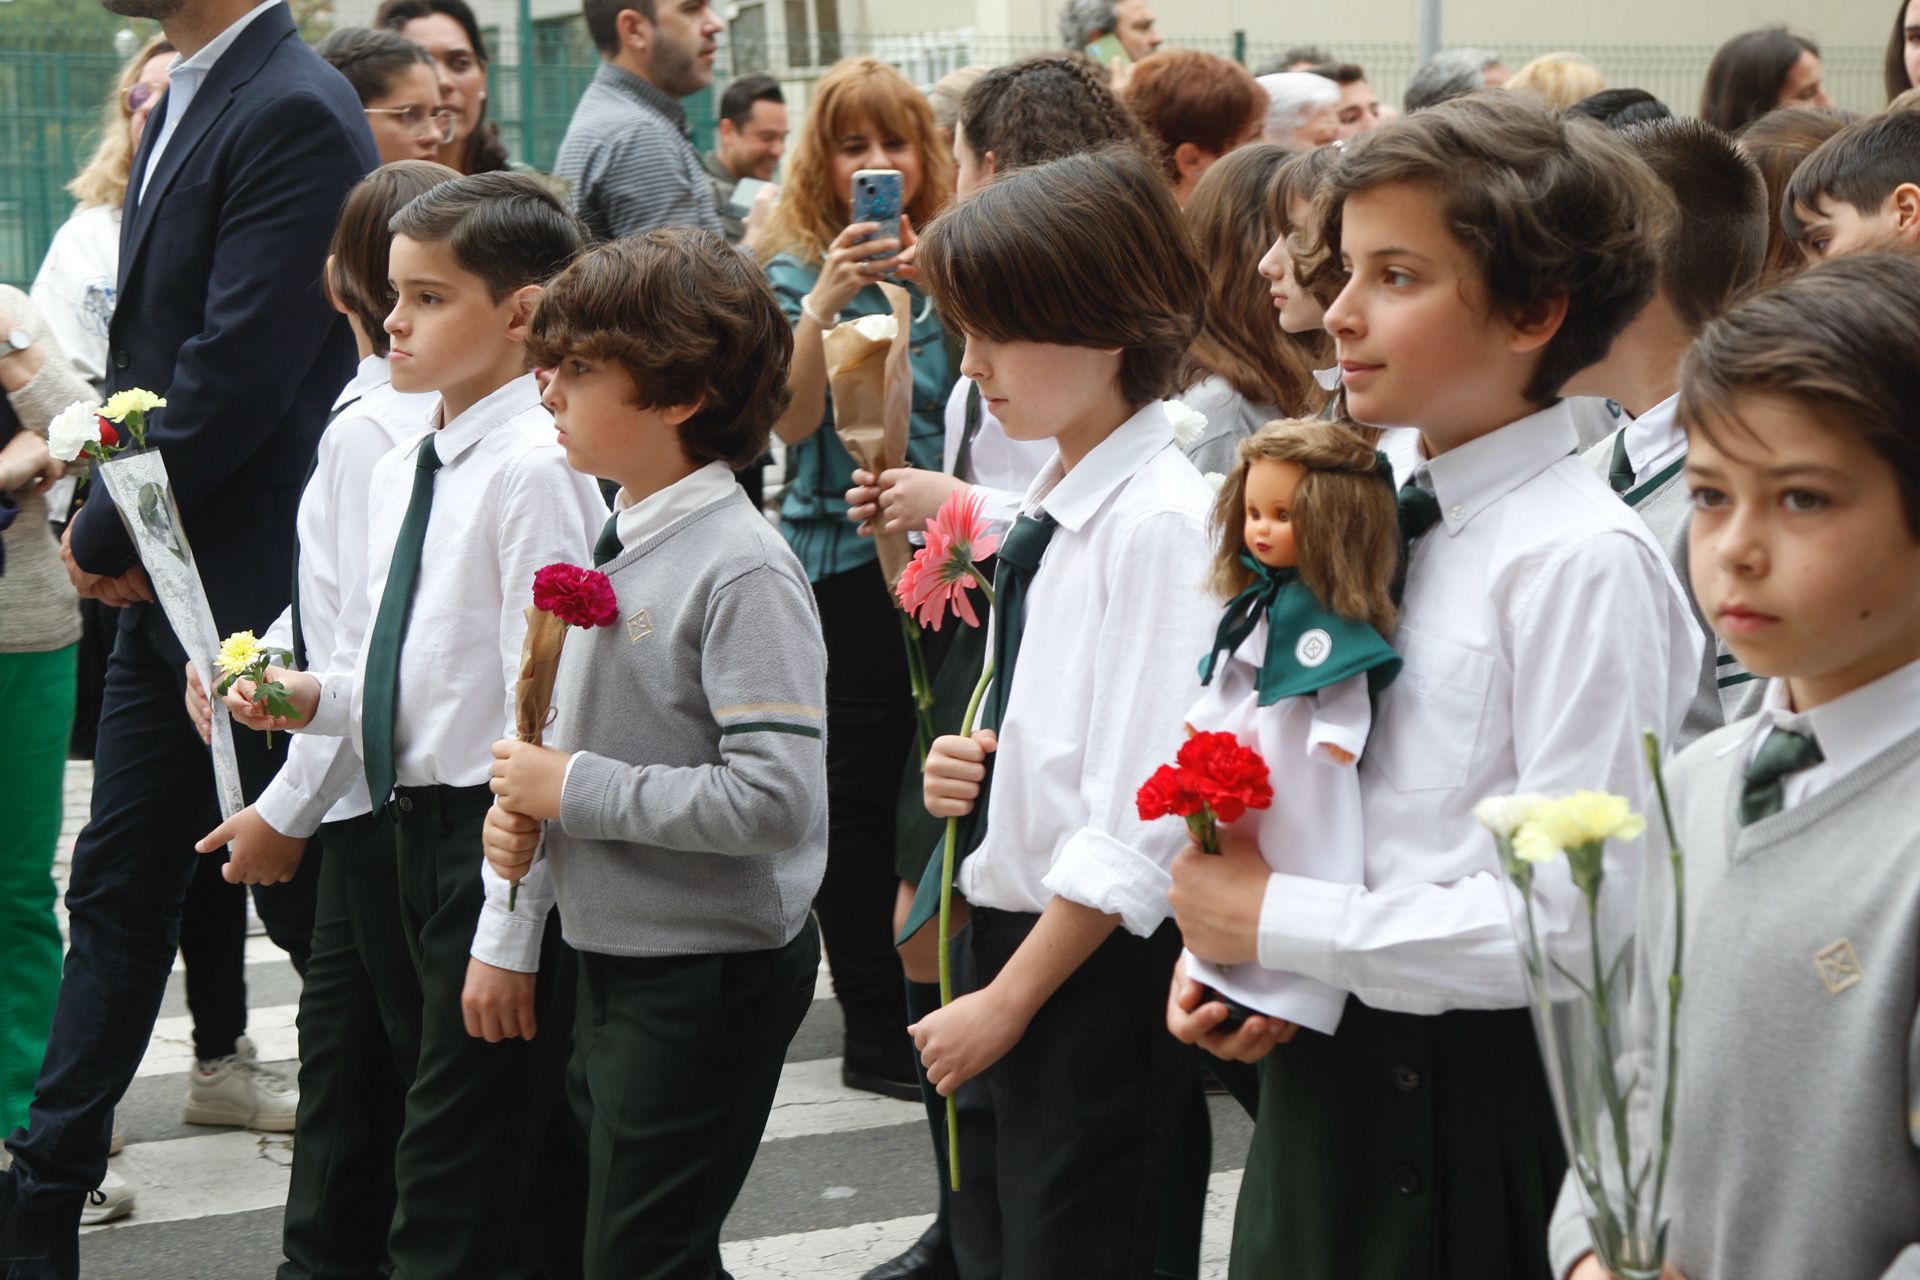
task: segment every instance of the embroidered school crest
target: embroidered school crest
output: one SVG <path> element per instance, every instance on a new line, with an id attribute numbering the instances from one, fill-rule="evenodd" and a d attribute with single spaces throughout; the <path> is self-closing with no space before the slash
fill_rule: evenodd
<path id="1" fill-rule="evenodd" d="M 630 615 L 625 621 L 626 628 L 630 642 L 637 642 L 653 633 L 653 627 L 648 611 L 643 608 Z"/>
<path id="2" fill-rule="evenodd" d="M 1863 972 L 1852 943 L 1844 938 L 1830 944 L 1816 953 L 1814 961 L 1820 977 L 1829 994 L 1836 995 L 1859 983 L 1863 978 Z"/>

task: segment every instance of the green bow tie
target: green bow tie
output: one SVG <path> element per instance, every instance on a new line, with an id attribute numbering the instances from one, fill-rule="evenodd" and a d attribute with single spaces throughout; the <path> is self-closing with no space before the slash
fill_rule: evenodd
<path id="1" fill-rule="evenodd" d="M 1739 822 L 1744 826 L 1781 812 L 1784 807 L 1784 780 L 1791 774 L 1805 770 L 1823 762 L 1824 756 L 1813 736 L 1775 726 L 1746 769 L 1738 811 Z"/>

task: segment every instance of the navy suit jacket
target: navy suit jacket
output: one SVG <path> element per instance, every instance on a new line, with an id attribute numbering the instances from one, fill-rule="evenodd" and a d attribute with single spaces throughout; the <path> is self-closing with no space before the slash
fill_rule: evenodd
<path id="1" fill-rule="evenodd" d="M 356 365 L 351 332 L 324 295 L 322 276 L 327 251 L 345 196 L 379 161 L 360 103 L 347 82 L 302 42 L 283 4 L 253 20 L 211 68 L 141 192 L 141 178 L 162 125 L 162 106 L 151 118 L 133 165 L 122 221 L 116 309 L 109 330 L 108 389 L 139 387 L 164 395 L 170 403 L 149 417 L 148 443 L 163 456 L 220 633 L 264 628 L 288 602 L 297 497 L 332 403 Z M 94 486 L 72 526 L 72 554 L 86 571 L 118 576 L 138 561 L 104 486 Z M 137 626 L 144 605 L 122 610 L 122 627 Z"/>

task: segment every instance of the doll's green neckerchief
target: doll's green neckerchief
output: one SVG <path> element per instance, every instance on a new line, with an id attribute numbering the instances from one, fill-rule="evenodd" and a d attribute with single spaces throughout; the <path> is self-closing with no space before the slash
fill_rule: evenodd
<path id="1" fill-rule="evenodd" d="M 1292 568 L 1272 569 L 1245 552 L 1240 559 L 1254 574 L 1254 581 L 1226 606 L 1212 649 L 1198 666 L 1202 685 L 1209 684 L 1220 656 L 1234 654 L 1263 618 L 1268 624 L 1266 651 L 1257 678 L 1258 704 L 1265 707 L 1285 698 L 1311 693 L 1363 672 L 1369 675 L 1370 692 L 1377 694 L 1395 679 L 1403 663 L 1391 645 L 1369 624 L 1342 617 L 1325 608 Z"/>

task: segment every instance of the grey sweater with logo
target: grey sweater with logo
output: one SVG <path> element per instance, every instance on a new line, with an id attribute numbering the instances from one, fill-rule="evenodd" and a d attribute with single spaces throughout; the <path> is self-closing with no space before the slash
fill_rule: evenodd
<path id="1" fill-rule="evenodd" d="M 811 589 L 797 559 L 743 493 L 737 492 L 673 522 L 602 566 L 618 596 L 619 618 L 612 626 L 569 632 L 556 681 L 550 745 L 575 753 L 563 790 L 560 820 L 546 825 L 546 851 L 566 939 L 576 949 L 626 957 L 742 952 L 780 947 L 800 932 L 823 874 L 826 860 L 825 649 Z"/>
<path id="2" fill-rule="evenodd" d="M 1667 1196 L 1672 1210 L 1669 1261 L 1692 1280 L 1920 1280 L 1920 826 L 1913 797 L 1920 793 L 1920 730 L 1792 808 L 1742 828 L 1735 815 L 1753 729 L 1750 721 L 1719 730 L 1685 750 L 1669 771 L 1678 834 L 1685 853 L 1685 932 L 1675 1140 Z M 1667 869 L 1649 867 L 1641 911 L 1642 956 L 1652 963 L 1635 992 L 1642 1055 L 1664 1040 L 1665 978 L 1671 963 L 1673 892 Z M 1549 1240 L 1555 1274 L 1563 1277 L 1590 1245 L 1571 1184 L 1562 1193 Z"/>

